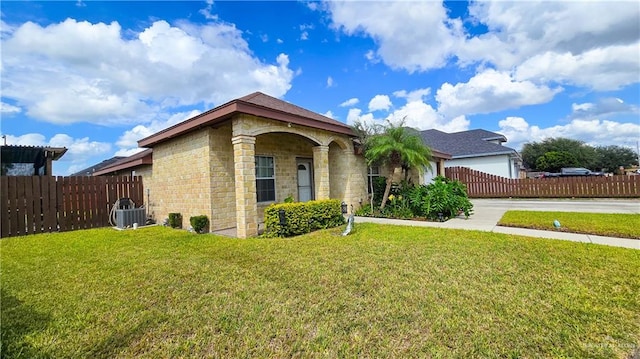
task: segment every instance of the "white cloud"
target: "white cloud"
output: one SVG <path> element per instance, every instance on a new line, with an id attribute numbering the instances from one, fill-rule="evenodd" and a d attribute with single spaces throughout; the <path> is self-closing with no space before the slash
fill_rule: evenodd
<path id="1" fill-rule="evenodd" d="M 280 53 L 274 64 L 263 63 L 253 55 L 240 31 L 231 24 L 214 22 L 204 25 L 196 25 L 184 21 L 171 25 L 164 21 L 157 21 L 132 38 L 130 30 L 123 30 L 117 22 L 95 24 L 68 19 L 63 22 L 44 27 L 30 22 L 18 26 L 2 36 L 2 79 L 3 97 L 14 100 L 29 116 L 44 121 L 61 124 L 88 122 L 103 124 L 129 124 L 144 123 L 173 108 L 203 103 L 209 107 L 258 90 L 276 97 L 284 95 L 290 88 L 294 73 L 288 66 L 288 56 Z"/>
<path id="2" fill-rule="evenodd" d="M 267 34 L 263 34 L 259 36 L 262 42 L 266 42 L 264 43 L 268 42 L 269 38 Z"/>
<path id="3" fill-rule="evenodd" d="M 621 114 L 636 114 L 640 113 L 640 109 L 634 105 L 627 104 L 622 100 L 618 98 L 601 98 L 595 103 L 572 104 L 572 113 L 570 117 L 576 119 L 592 119 L 600 117 L 608 117 Z"/>
<path id="4" fill-rule="evenodd" d="M 430 105 L 420 100 L 407 101 L 405 105 L 395 110 L 387 116 L 383 118 L 376 118 L 373 113 L 363 113 L 361 109 L 355 108 L 348 109 L 347 124 L 353 125 L 356 121 L 368 124 L 372 124 L 376 123 L 381 124 L 386 120 L 394 122 L 404 121 L 405 125 L 421 130 L 431 129 L 435 128 L 447 132 L 454 132 L 468 130 L 470 122 L 463 116 L 459 116 L 452 118 L 447 118 L 438 112 Z"/>
<path id="5" fill-rule="evenodd" d="M 309 36 L 309 35 L 307 31 L 303 31 L 300 36 L 300 40 L 308 40 Z"/>
<path id="6" fill-rule="evenodd" d="M 368 108 L 370 112 L 382 110 L 388 111 L 392 104 L 388 96 L 386 95 L 376 95 L 371 99 L 369 103 Z"/>
<path id="7" fill-rule="evenodd" d="M 547 138 L 561 137 L 574 139 L 582 141 L 593 146 L 617 144 L 615 145 L 634 147 L 640 135 L 640 124 L 635 123 L 624 123 L 607 120 L 589 120 L 575 119 L 566 124 L 553 126 L 546 128 L 542 128 L 538 126 L 529 124 L 524 118 L 518 117 L 509 117 L 499 122 L 500 132 L 506 136 L 509 141 L 507 145 L 519 150 L 525 142 L 539 142 Z"/>
<path id="8" fill-rule="evenodd" d="M 352 98 L 350 99 L 345 101 L 338 106 L 343 107 L 348 107 L 353 106 L 359 103 L 359 99 L 357 98 Z"/>
<path id="9" fill-rule="evenodd" d="M 638 51 L 640 47 L 640 41 L 633 44 L 621 46 L 611 46 L 590 50 L 575 56 L 569 52 L 562 53 L 548 52 L 534 56 L 518 66 L 515 77 L 519 80 L 530 80 L 540 82 L 556 82 L 591 88 L 598 90 L 614 90 L 639 81 L 640 75 L 640 58 Z"/>
<path id="10" fill-rule="evenodd" d="M 437 129 L 446 132 L 453 132 L 462 131 L 468 129 L 469 123 L 465 116 L 459 116 L 452 118 L 447 118 L 438 112 L 430 105 L 420 100 L 407 101 L 408 102 L 388 116 L 387 119 L 394 121 L 404 120 L 406 125 L 420 130 Z"/>
<path id="11" fill-rule="evenodd" d="M 334 85 L 334 81 L 332 77 L 330 75 L 327 79 L 326 87 L 328 88 L 333 86 Z"/>
<path id="12" fill-rule="evenodd" d="M 400 90 L 393 93 L 394 96 L 400 98 L 404 98 L 408 101 L 422 101 L 426 96 L 430 95 L 432 89 L 428 88 L 423 88 L 425 89 L 419 89 L 409 92 L 405 90 Z"/>
<path id="13" fill-rule="evenodd" d="M 20 113 L 23 110 L 19 107 L 15 106 L 8 104 L 4 102 L 0 102 L 0 113 L 4 116 Z"/>
<path id="14" fill-rule="evenodd" d="M 31 146 L 46 146 L 47 144 L 46 138 L 44 135 L 35 133 L 30 133 L 19 136 L 16 136 L 5 134 L 6 138 L 6 142 L 8 145 Z"/>
<path id="15" fill-rule="evenodd" d="M 122 152 L 130 151 L 138 148 L 137 140 L 138 141 L 153 134 L 176 124 L 193 117 L 201 113 L 200 111 L 194 110 L 193 111 L 176 113 L 163 120 L 155 120 L 146 125 L 138 125 L 127 131 L 122 135 L 121 135 L 116 144 Z"/>
<path id="16" fill-rule="evenodd" d="M 379 47 L 375 53 L 367 53 L 367 58 L 372 59 L 379 57 L 388 65 L 394 68 L 402 68 L 411 72 L 443 67 L 464 38 L 461 21 L 457 19 L 448 19 L 446 8 L 441 3 L 430 1 L 404 2 L 356 2 L 327 2 L 327 9 L 331 16 L 333 27 L 349 35 L 364 34 L 374 39 Z"/>
<path id="17" fill-rule="evenodd" d="M 136 154 L 141 152 L 145 150 L 145 148 L 131 148 L 129 149 L 121 149 L 115 152 L 114 156 L 128 157 Z"/>
<path id="18" fill-rule="evenodd" d="M 373 115 L 373 114 L 370 113 L 362 115 L 362 110 L 357 108 L 352 108 L 348 110 L 347 120 L 347 124 L 349 125 L 353 125 L 357 122 L 359 122 L 367 124 L 372 123 L 376 120 Z"/>
<path id="19" fill-rule="evenodd" d="M 212 14 L 213 0 L 206 0 L 207 6 L 203 9 L 199 10 L 199 13 L 205 17 L 205 19 L 210 20 L 218 20 L 218 15 L 214 14 Z"/>
<path id="20" fill-rule="evenodd" d="M 281 39 L 279 38 L 275 41 L 279 44 L 282 44 L 284 41 Z"/>
<path id="21" fill-rule="evenodd" d="M 640 7 L 633 1 L 611 3 L 606 1 L 590 2 L 503 2 L 475 2 L 470 5 L 469 11 L 472 19 L 489 27 L 489 33 L 468 40 L 463 50 L 457 54 L 465 60 L 486 60 L 504 69 L 509 69 L 531 57 L 547 52 L 552 52 L 561 54 L 569 52 L 576 55 L 595 49 L 616 45 L 629 45 L 637 42 L 640 29 Z"/>
<path id="22" fill-rule="evenodd" d="M 336 119 L 336 118 L 332 112 L 332 111 L 328 110 L 330 111 L 328 111 L 323 114 L 324 116 L 332 119 Z"/>
<path id="23" fill-rule="evenodd" d="M 467 82 L 454 85 L 445 82 L 436 93 L 436 99 L 439 104 L 438 111 L 449 117 L 482 113 L 488 113 L 517 108 L 525 105 L 540 104 L 550 101 L 556 93 L 561 92 L 560 88 L 552 89 L 544 85 L 537 85 L 529 81 L 514 81 L 509 74 L 489 69 L 476 75 Z"/>
<path id="24" fill-rule="evenodd" d="M 351 36 L 366 36 L 374 40 L 377 48 L 366 53 L 365 57 L 371 61 L 381 61 L 395 69 L 402 69 L 411 72 L 442 68 L 455 64 L 461 67 L 474 66 L 495 68 L 499 71 L 517 71 L 519 80 L 530 80 L 536 82 L 558 82 L 600 90 L 617 89 L 631 83 L 637 83 L 640 76 L 640 57 L 637 52 L 640 45 L 640 8 L 635 1 L 609 2 L 604 1 L 590 2 L 573 1 L 557 2 L 542 1 L 536 2 L 509 1 L 470 2 L 468 18 L 452 20 L 442 2 L 428 1 L 387 2 L 331 1 L 322 9 L 329 13 L 334 29 Z M 462 25 L 462 21 L 481 26 L 488 30 L 481 34 L 467 32 Z"/>

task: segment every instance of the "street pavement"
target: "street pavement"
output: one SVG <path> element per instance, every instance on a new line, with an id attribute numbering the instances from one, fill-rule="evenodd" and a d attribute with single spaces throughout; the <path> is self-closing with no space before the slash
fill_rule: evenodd
<path id="1" fill-rule="evenodd" d="M 462 216 L 443 222 L 431 222 L 364 217 L 357 217 L 356 222 L 366 222 L 416 226 L 485 231 L 543 238 L 558 239 L 636 249 L 640 250 L 640 240 L 553 231 L 548 231 L 518 228 L 498 226 L 498 222 L 506 211 L 515 210 L 608 213 L 633 213 L 640 214 L 640 199 L 575 199 L 544 200 L 502 199 L 473 199 L 473 213 L 467 220 Z M 640 219 L 637 227 L 640 232 Z"/>

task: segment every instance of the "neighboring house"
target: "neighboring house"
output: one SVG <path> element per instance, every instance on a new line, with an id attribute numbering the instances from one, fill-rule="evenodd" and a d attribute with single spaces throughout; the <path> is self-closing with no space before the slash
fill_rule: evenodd
<path id="1" fill-rule="evenodd" d="M 79 171 L 72 174 L 69 176 L 91 176 L 97 171 L 112 164 L 125 158 L 127 157 L 120 156 L 116 156 L 109 159 L 103 161 L 97 164 Z"/>
<path id="2" fill-rule="evenodd" d="M 267 95 L 257 92 L 224 104 L 138 141 L 139 146 L 148 150 L 96 171 L 95 175 L 125 174 L 135 169 L 137 175 L 142 175 L 149 200 L 147 207 L 157 221 L 161 221 L 173 212 L 181 213 L 185 227 L 191 216 L 206 214 L 210 220 L 210 230 L 230 232 L 241 238 L 258 235 L 258 228 L 263 222 L 264 209 L 271 204 L 281 202 L 291 195 L 296 201 L 335 199 L 343 201 L 352 209 L 367 201 L 367 179 L 376 175 L 368 173 L 364 158 L 354 150 L 355 135 L 348 125 Z M 143 161 L 146 151 L 150 161 L 152 152 L 152 165 Z M 444 169 L 444 159 L 440 159 L 438 168 Z"/>
<path id="3" fill-rule="evenodd" d="M 0 147 L 0 159 L 1 167 L 0 175 L 5 176 L 52 176 L 53 172 L 53 166 L 52 162 L 61 158 L 66 152 L 68 148 L 60 147 L 19 146 L 9 145 L 4 145 Z"/>
<path id="4" fill-rule="evenodd" d="M 93 176 L 102 176 L 106 175 L 117 176 L 142 176 L 144 181 L 145 179 L 150 180 L 152 173 L 153 153 L 153 149 L 145 149 L 129 157 L 122 157 L 105 166 L 103 166 L 93 172 Z"/>
<path id="5" fill-rule="evenodd" d="M 480 129 L 451 133 L 447 133 L 433 129 L 420 132 L 425 143 L 434 150 L 450 154 L 452 158 L 445 161 L 444 167 L 466 167 L 483 172 L 507 178 L 520 178 L 522 161 L 516 150 L 502 145 L 507 140 L 504 135 Z M 426 181 L 431 180 L 427 176 Z"/>

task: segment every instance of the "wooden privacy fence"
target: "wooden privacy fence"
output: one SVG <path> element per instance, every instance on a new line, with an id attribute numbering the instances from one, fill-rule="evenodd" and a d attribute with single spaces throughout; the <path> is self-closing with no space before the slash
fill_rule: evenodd
<path id="1" fill-rule="evenodd" d="M 0 181 L 0 209 L 1 213 L 0 224 L 1 238 L 38 233 L 76 230 L 109 226 L 109 217 L 111 209 L 116 200 L 123 198 L 131 198 L 138 207 L 143 204 L 144 195 L 142 177 L 127 177 L 123 176 L 103 177 L 91 177 L 87 176 L 69 177 L 35 176 L 1 176 Z"/>
<path id="2" fill-rule="evenodd" d="M 509 197 L 524 198 L 538 197 L 543 198 L 569 198 L 573 197 L 594 198 L 640 197 L 640 175 L 623 175 L 606 177 L 602 176 L 583 176 L 543 178 L 509 179 L 462 167 L 445 168 L 445 174 L 447 178 L 458 180 L 466 185 L 469 197 L 476 198 L 505 198 Z"/>

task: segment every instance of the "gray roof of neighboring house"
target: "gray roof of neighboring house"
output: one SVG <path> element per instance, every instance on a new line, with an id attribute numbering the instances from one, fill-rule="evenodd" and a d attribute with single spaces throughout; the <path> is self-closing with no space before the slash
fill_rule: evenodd
<path id="1" fill-rule="evenodd" d="M 514 149 L 490 142 L 496 140 L 503 142 L 507 141 L 506 137 L 500 134 L 480 129 L 451 133 L 447 133 L 433 129 L 420 132 L 425 144 L 439 151 L 451 154 L 453 159 L 457 158 L 476 157 L 517 153 Z"/>
<path id="2" fill-rule="evenodd" d="M 71 174 L 71 176 L 92 176 L 94 172 L 98 171 L 103 168 L 108 166 L 122 159 L 127 158 L 125 157 L 120 156 L 117 156 L 110 158 L 90 167 L 84 169 L 75 173 Z"/>

